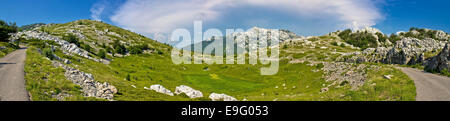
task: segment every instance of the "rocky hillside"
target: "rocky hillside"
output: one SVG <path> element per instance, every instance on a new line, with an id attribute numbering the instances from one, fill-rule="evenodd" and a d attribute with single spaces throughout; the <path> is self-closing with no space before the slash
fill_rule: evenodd
<path id="1" fill-rule="evenodd" d="M 345 29 L 347 30 L 334 32 L 327 34 L 330 36 L 338 37 L 343 41 L 350 44 L 363 50 L 364 49 L 374 47 L 385 46 L 389 46 L 393 43 L 388 39 L 387 35 L 383 34 L 380 30 L 374 28 L 368 27 L 365 28 L 357 30 L 355 30 Z"/>
<path id="2" fill-rule="evenodd" d="M 438 30 L 421 29 L 415 28 L 411 28 L 410 32 L 399 32 L 395 35 L 391 35 L 391 40 L 387 39 L 386 42 L 393 43 L 392 45 L 384 44 L 387 46 L 380 46 L 372 48 L 368 48 L 360 52 L 346 53 L 337 60 L 348 62 L 358 62 L 356 63 L 372 62 L 389 64 L 412 65 L 421 65 L 427 67 L 426 71 L 427 70 L 431 72 L 440 72 L 445 69 L 447 71 L 448 64 L 442 64 L 444 63 L 448 63 L 446 58 L 450 57 L 449 54 L 445 55 L 448 48 L 443 48 L 448 44 L 450 39 L 450 35 L 442 31 Z"/>
<path id="3" fill-rule="evenodd" d="M 106 50 L 110 55 L 126 55 L 131 53 L 135 47 L 145 46 L 145 48 L 140 48 L 150 53 L 153 52 L 158 53 L 167 53 L 170 47 L 164 44 L 127 30 L 114 26 L 99 21 L 84 20 L 80 20 L 76 21 L 62 24 L 51 24 L 39 26 L 33 29 L 22 32 L 20 33 L 26 33 L 25 35 L 33 35 L 25 38 L 39 38 L 45 40 L 55 38 L 42 38 L 38 36 L 47 34 L 69 42 L 75 44 L 79 47 L 95 55 L 102 49 Z M 24 36 L 20 34 L 16 34 L 15 39 L 19 39 Z M 141 53 L 144 51 L 137 50 L 136 54 L 137 53 Z"/>
<path id="4" fill-rule="evenodd" d="M 127 56 L 134 54 L 156 54 L 161 55 L 169 52 L 170 46 L 160 43 L 137 34 L 111 25 L 96 21 L 85 20 L 81 20 L 63 24 L 53 24 L 33 26 L 29 29 L 24 30 L 11 35 L 9 40 L 28 44 L 30 53 L 38 52 L 43 56 L 51 60 L 55 68 L 62 68 L 66 71 L 62 76 L 71 81 L 82 89 L 80 93 L 87 97 L 94 97 L 102 99 L 113 100 L 113 95 L 117 93 L 116 87 L 108 83 L 108 81 L 97 81 L 92 74 L 81 71 L 75 68 L 87 65 L 74 65 L 74 63 L 80 63 L 82 58 L 101 64 L 108 64 L 116 58 Z M 49 91 L 54 92 L 56 90 L 49 90 L 44 88 L 37 91 L 30 91 L 35 93 L 37 100 L 46 100 L 54 98 L 62 100 L 67 97 L 72 97 L 76 95 L 67 92 L 75 92 L 78 90 L 58 90 L 56 94 L 51 93 L 51 98 L 41 98 L 46 96 Z M 31 76 L 38 75 L 43 72 L 35 69 L 42 69 L 50 67 L 39 67 L 31 66 L 27 71 L 29 78 L 37 78 Z M 38 64 L 35 60 L 37 55 L 29 54 L 28 62 Z M 32 85 L 37 82 L 30 81 L 26 83 Z M 45 76 L 40 78 L 49 78 Z M 47 80 L 45 83 L 49 83 Z"/>
<path id="5" fill-rule="evenodd" d="M 431 72 L 439 72 L 445 75 L 450 76 L 450 43 L 447 43 L 442 51 L 437 55 L 426 59 L 426 61 L 422 64 L 425 66 L 425 70 Z"/>

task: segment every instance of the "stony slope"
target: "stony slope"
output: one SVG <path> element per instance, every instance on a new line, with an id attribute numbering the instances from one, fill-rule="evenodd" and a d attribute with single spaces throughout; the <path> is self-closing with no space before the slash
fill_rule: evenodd
<path id="1" fill-rule="evenodd" d="M 109 48 L 107 47 L 114 48 L 113 43 L 116 39 L 126 47 L 128 47 L 139 44 L 148 44 L 151 50 L 156 51 L 154 52 L 160 51 L 165 53 L 169 52 L 170 47 L 166 45 L 161 43 L 130 31 L 108 24 L 99 21 L 83 20 L 76 21 L 62 24 L 51 24 L 44 26 L 36 28 L 36 30 L 45 32 L 50 34 L 54 36 L 62 37 L 65 35 L 71 34 L 76 36 L 82 42 L 89 45 L 94 49 L 93 53 L 97 53 L 99 49 L 105 48 Z"/>
<path id="2" fill-rule="evenodd" d="M 387 40 L 394 44 L 387 46 L 381 46 L 374 48 L 368 48 L 360 52 L 347 53 L 337 59 L 341 61 L 361 63 L 368 62 L 372 62 L 390 64 L 410 65 L 414 65 L 425 66 L 427 71 L 434 72 L 440 72 L 444 74 L 448 74 L 448 59 L 446 59 L 450 57 L 447 52 L 448 51 L 448 47 L 444 49 L 444 47 L 450 43 L 450 35 L 442 31 L 438 30 L 411 28 L 410 32 L 400 32 L 396 35 L 392 35 L 390 37 L 398 40 Z"/>

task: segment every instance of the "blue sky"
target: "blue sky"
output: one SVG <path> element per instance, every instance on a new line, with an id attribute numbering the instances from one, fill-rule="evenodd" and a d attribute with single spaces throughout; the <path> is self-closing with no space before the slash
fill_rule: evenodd
<path id="1" fill-rule="evenodd" d="M 446 0 L 334 0 L 283 0 L 239 0 L 245 2 L 239 2 L 232 0 L 142 0 L 41 0 L 37 3 L 36 0 L 8 0 L 2 2 L 3 6 L 0 10 L 0 19 L 15 22 L 19 25 L 23 25 L 40 22 L 47 23 L 63 23 L 81 19 L 99 19 L 108 23 L 119 26 L 156 38 L 167 35 L 173 30 L 177 28 L 192 28 L 194 20 L 202 20 L 204 29 L 211 28 L 225 29 L 232 28 L 239 28 L 246 29 L 256 26 L 266 28 L 272 28 L 287 29 L 301 35 L 320 35 L 340 29 L 367 26 L 372 26 L 379 29 L 385 33 L 393 33 L 401 30 L 405 31 L 412 27 L 420 27 L 450 31 L 450 1 Z"/>

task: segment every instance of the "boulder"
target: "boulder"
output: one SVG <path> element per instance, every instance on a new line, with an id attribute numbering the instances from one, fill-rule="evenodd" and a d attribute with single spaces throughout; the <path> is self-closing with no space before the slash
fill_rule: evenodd
<path id="1" fill-rule="evenodd" d="M 322 88 L 320 91 L 320 93 L 323 93 L 328 91 L 330 89 L 326 87 L 327 88 Z"/>
<path id="2" fill-rule="evenodd" d="M 237 99 L 231 96 L 224 94 L 211 93 L 209 97 L 212 101 L 238 101 Z"/>
<path id="3" fill-rule="evenodd" d="M 157 84 L 158 85 L 151 85 L 150 88 L 143 87 L 150 90 L 153 90 L 157 92 L 172 96 L 174 96 L 174 94 L 172 92 L 161 85 Z"/>
<path id="4" fill-rule="evenodd" d="M 447 70 L 448 73 L 450 70 L 450 42 L 448 42 L 442 51 L 437 55 L 431 58 L 427 59 L 428 60 L 424 63 L 425 67 L 425 70 L 430 71 L 441 72 L 443 70 Z"/>
<path id="5" fill-rule="evenodd" d="M 393 75 L 384 75 L 385 80 L 386 79 L 390 79 L 389 80 L 391 79 Z"/>
<path id="6" fill-rule="evenodd" d="M 185 94 L 190 98 L 198 98 L 203 97 L 203 96 L 202 92 L 199 91 L 192 88 L 188 86 L 182 85 L 178 86 L 177 86 L 175 91 L 175 95 L 176 94 L 178 95 L 183 93 Z"/>

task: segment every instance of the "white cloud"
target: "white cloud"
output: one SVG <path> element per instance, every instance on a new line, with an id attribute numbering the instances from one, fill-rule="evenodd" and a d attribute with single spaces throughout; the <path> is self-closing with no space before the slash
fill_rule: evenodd
<path id="1" fill-rule="evenodd" d="M 383 18 L 381 14 L 375 5 L 377 1 L 369 0 L 129 0 L 120 6 L 110 18 L 112 22 L 124 27 L 133 29 L 135 31 L 143 33 L 169 33 L 175 29 L 190 26 L 192 26 L 194 20 L 213 21 L 219 21 L 221 16 L 231 9 L 247 7 L 249 6 L 254 7 L 266 8 L 271 10 L 287 12 L 290 15 L 304 18 L 323 19 L 329 19 L 330 15 L 335 18 L 328 20 L 334 23 L 340 23 L 337 26 L 349 28 L 358 28 L 375 25 L 377 21 Z"/>
<path id="2" fill-rule="evenodd" d="M 94 20 L 99 20 L 99 21 L 101 20 L 101 16 L 104 10 L 105 10 L 106 4 L 103 2 L 99 2 L 101 3 L 94 4 L 93 6 L 90 10 L 91 14 L 91 18 Z"/>

